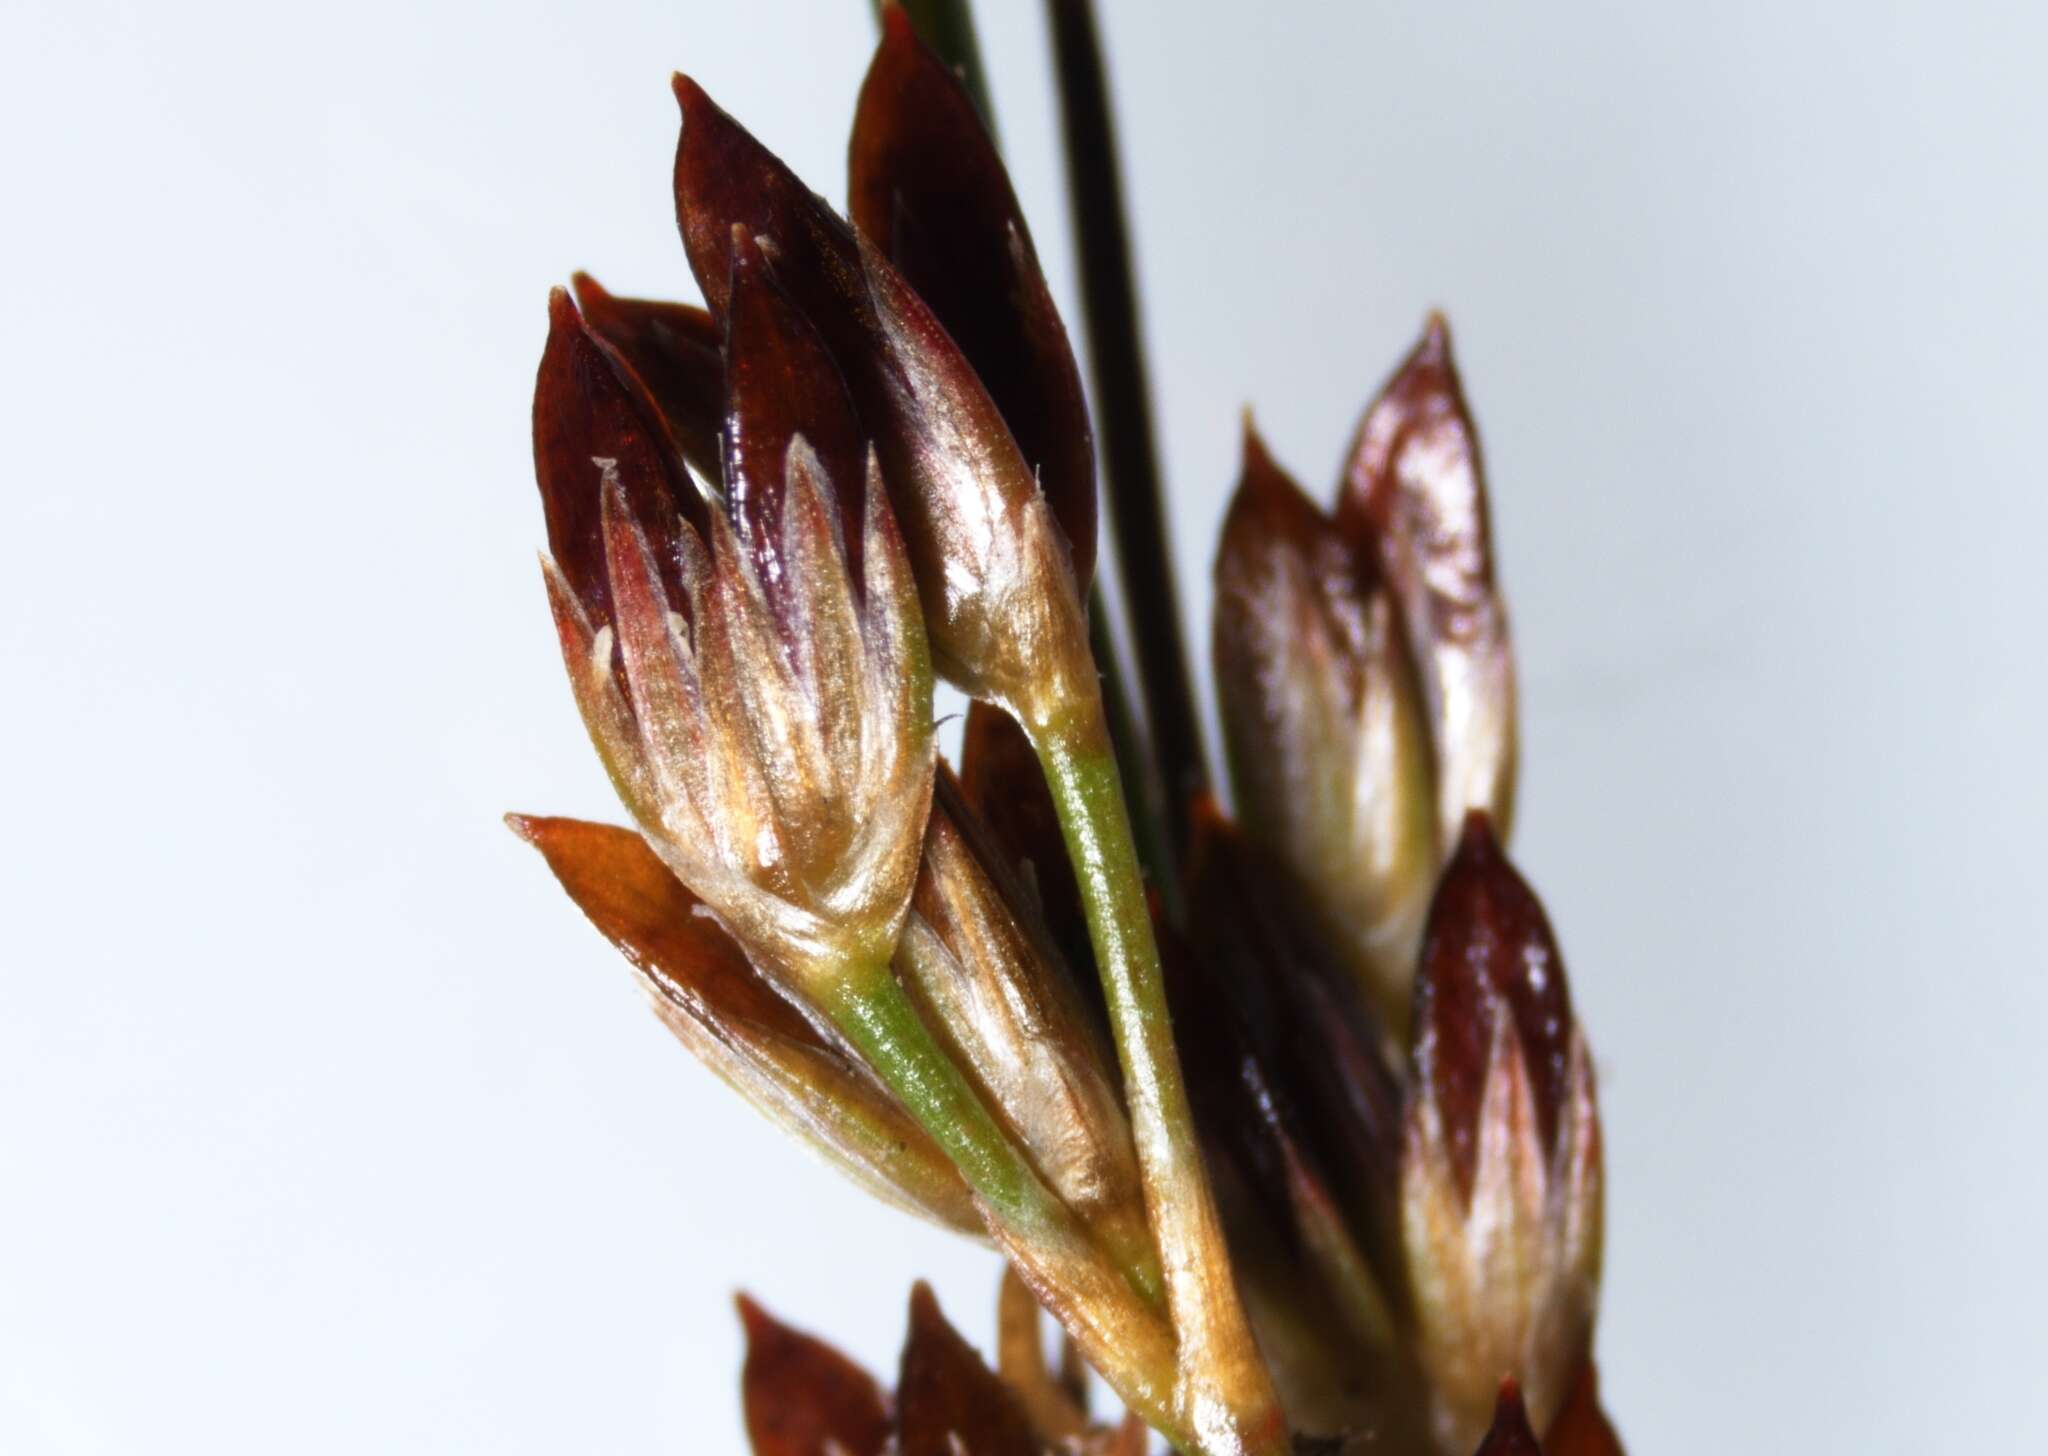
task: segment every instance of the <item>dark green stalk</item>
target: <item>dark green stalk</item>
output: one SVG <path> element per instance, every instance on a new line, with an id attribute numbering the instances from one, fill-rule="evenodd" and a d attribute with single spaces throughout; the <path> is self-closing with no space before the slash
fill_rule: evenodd
<path id="1" fill-rule="evenodd" d="M 1164 522 L 1161 480 L 1120 175 L 1098 32 L 1090 0 L 1047 0 L 1051 20 L 1098 435 L 1114 540 L 1171 842 L 1185 848 L 1191 800 L 1208 786 L 1208 770 L 1181 623 L 1170 545 Z"/>

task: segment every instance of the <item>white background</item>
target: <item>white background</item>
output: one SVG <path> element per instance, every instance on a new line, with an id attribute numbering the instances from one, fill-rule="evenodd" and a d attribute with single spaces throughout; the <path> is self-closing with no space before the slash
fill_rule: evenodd
<path id="1" fill-rule="evenodd" d="M 987 1336 L 993 1260 L 876 1208 L 769 1133 L 665 1038 L 610 953 L 497 821 L 502 809 L 610 812 L 564 687 L 540 592 L 526 417 L 548 286 L 581 265 L 620 291 L 687 292 L 671 218 L 669 69 L 683 66 L 829 194 L 870 36 L 863 0 L 457 5 L 12 0 L 0 20 L 0 256 L 10 288 L 0 352 L 0 692 L 0 1449 L 13 1453 L 737 1451 L 735 1286 L 888 1368 L 910 1278 L 930 1274 L 963 1327 Z M 2016 1450 L 2038 1423 L 2043 1265 L 2042 629 L 2046 27 L 1979 7 L 1914 4 L 1204 6 L 1112 0 L 1108 14 L 1190 622 L 1204 620 L 1207 561 L 1245 403 L 1303 478 L 1328 482 L 1356 412 L 1434 303 L 1448 307 L 1486 442 L 1527 687 L 1520 857 L 1553 909 L 1600 1062 L 1612 1175 L 1602 1359 L 1618 1422 L 1636 1452 Z M 1073 293 L 1037 7 L 983 4 L 1001 130 L 1060 297 Z"/>

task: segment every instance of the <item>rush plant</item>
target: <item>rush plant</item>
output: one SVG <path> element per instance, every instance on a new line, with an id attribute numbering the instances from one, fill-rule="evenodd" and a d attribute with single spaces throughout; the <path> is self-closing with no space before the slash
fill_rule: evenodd
<path id="1" fill-rule="evenodd" d="M 1200 1456 L 1351 1449 L 1430 1456 L 1618 1453 L 1595 1393 L 1592 1346 L 1601 1246 L 1602 1162 L 1592 1067 L 1550 923 L 1505 850 L 1516 779 L 1516 684 L 1477 439 L 1439 315 L 1365 410 L 1336 490 L 1320 502 L 1289 477 L 1250 426 L 1216 558 L 1212 641 L 1229 791 L 1211 786 L 1179 627 L 1101 59 L 1087 0 L 1050 0 L 1090 349 L 1095 413 L 995 143 L 964 4 L 883 6 L 880 38 L 854 116 L 845 212 L 835 211 L 687 77 L 678 76 L 677 220 L 704 307 L 617 297 L 583 275 L 553 293 L 532 418 L 547 537 L 545 586 L 576 702 L 632 826 L 513 816 L 573 899 L 626 957 L 664 1023 L 732 1087 L 879 1197 L 1006 1255 L 993 1372 L 918 1288 L 895 1393 L 744 1298 L 746 1423 L 759 1456 L 1146 1451 L 1157 1436 Z M 1098 432 L 1134 675 L 1117 660 L 1108 594 L 1096 586 Z M 973 700 L 956 764 L 936 750 L 934 683 Z M 1118 1422 L 1090 1416 L 1087 1369 L 1123 1402 Z M 1047 1359 L 1042 1313 L 1063 1331 L 1063 1357 Z"/>

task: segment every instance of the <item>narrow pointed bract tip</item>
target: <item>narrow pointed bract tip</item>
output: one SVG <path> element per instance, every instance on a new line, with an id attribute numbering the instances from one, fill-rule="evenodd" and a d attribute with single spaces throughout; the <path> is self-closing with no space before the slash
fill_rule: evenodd
<path id="1" fill-rule="evenodd" d="M 1241 410 L 1241 467 L 1248 481 L 1258 475 L 1268 477 L 1277 471 L 1278 467 L 1258 428 L 1253 408 L 1247 403 Z"/>
<path id="2" fill-rule="evenodd" d="M 1499 1388 L 1493 1422 L 1474 1456 L 1542 1456 L 1542 1448 L 1530 1423 L 1517 1382 L 1511 1377 L 1503 1380 Z"/>
<path id="3" fill-rule="evenodd" d="M 1473 808 L 1464 816 L 1456 849 L 1443 872 L 1429 909 L 1415 989 L 1413 1035 L 1418 1071 L 1435 1090 L 1461 1183 L 1468 1191 L 1478 1150 L 1479 1118 L 1498 1033 L 1515 1042 L 1529 1078 L 1544 1153 L 1555 1149 L 1570 1068 L 1569 1044 L 1574 1023 L 1565 965 L 1540 900 L 1502 851 L 1487 812 Z"/>
<path id="4" fill-rule="evenodd" d="M 530 845 L 539 846 L 539 833 L 538 826 L 532 817 L 514 812 L 503 814 L 502 819 L 506 827 L 516 836 Z"/>
<path id="5" fill-rule="evenodd" d="M 881 44 L 884 48 L 916 43 L 918 39 L 913 22 L 906 8 L 897 0 L 884 0 L 880 14 L 883 37 Z"/>
<path id="6" fill-rule="evenodd" d="M 1500 858 L 1501 852 L 1499 840 L 1490 814 L 1484 808 L 1472 807 L 1467 810 L 1460 827 L 1459 841 L 1454 855 L 1458 858 L 1476 861 Z"/>

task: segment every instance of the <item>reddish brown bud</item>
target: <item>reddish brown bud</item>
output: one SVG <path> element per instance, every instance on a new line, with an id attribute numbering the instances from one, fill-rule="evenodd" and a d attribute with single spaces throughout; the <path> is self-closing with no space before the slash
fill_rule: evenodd
<path id="1" fill-rule="evenodd" d="M 985 385 L 1038 479 L 1072 551 L 1075 577 L 1084 587 L 1092 577 L 1096 542 L 1096 502 L 1090 421 L 1072 348 L 1039 266 L 1029 231 L 1001 158 L 958 78 L 917 37 L 906 11 L 892 6 L 883 9 L 883 38 L 862 88 L 850 148 L 849 215 L 931 308 Z"/>
<path id="2" fill-rule="evenodd" d="M 621 355 L 644 382 L 689 464 L 709 481 L 717 482 L 720 470 L 719 434 L 723 396 L 722 330 L 705 310 L 690 305 L 613 296 L 586 273 L 576 273 L 572 279 L 576 302 L 589 329 Z"/>
<path id="3" fill-rule="evenodd" d="M 819 1456 L 843 1451 L 844 1456 L 880 1456 L 890 1442 L 891 1422 L 884 1393 L 868 1374 L 826 1343 L 783 1324 L 742 1293 L 736 1301 L 748 1340 L 741 1381 L 744 1413 L 753 1456 Z"/>
<path id="4" fill-rule="evenodd" d="M 1250 1048 L 1298 1119 L 1297 1137 L 1326 1174 L 1355 1238 L 1386 1280 L 1397 1277 L 1399 1261 L 1393 1204 L 1401 1119 L 1400 1090 L 1389 1065 L 1385 1034 L 1344 965 L 1317 933 L 1299 884 L 1206 800 L 1193 815 L 1196 832 L 1188 863 L 1189 929 L 1214 973 L 1217 994 L 1230 1004 Z"/>
<path id="5" fill-rule="evenodd" d="M 1506 1379 L 1500 1385 L 1493 1422 L 1474 1456 L 1544 1456 L 1543 1450 L 1531 1428 L 1520 1392 L 1514 1380 Z"/>
<path id="6" fill-rule="evenodd" d="M 1214 644 L 1217 685 L 1234 787 L 1248 831 L 1306 888 L 1315 912 L 1389 1025 L 1400 1029 L 1407 1015 L 1416 941 L 1436 862 L 1434 807 L 1426 732 L 1391 599 L 1334 526 L 1272 459 L 1247 421 L 1241 482 L 1229 511 L 1217 557 Z"/>
<path id="7" fill-rule="evenodd" d="M 1375 556 L 1398 601 L 1428 707 L 1437 760 L 1439 819 L 1447 841 L 1467 808 L 1486 809 L 1505 835 L 1513 805 L 1517 751 L 1515 678 L 1505 605 L 1496 585 L 1484 476 L 1478 442 L 1453 363 L 1448 328 L 1441 315 L 1431 314 L 1421 340 L 1365 414 L 1353 444 L 1339 502 L 1338 524 L 1361 551 Z"/>
<path id="8" fill-rule="evenodd" d="M 859 422 L 839 371 L 814 328 L 776 282 L 754 240 L 739 231 L 731 241 L 732 268 L 726 322 L 726 369 L 722 441 L 726 506 L 772 600 L 783 595 L 782 508 L 790 443 L 800 437 L 807 441 L 836 497 L 840 519 L 859 522 L 865 487 L 866 453 Z M 859 573 L 858 536 L 842 540 L 857 580 Z"/>
<path id="9" fill-rule="evenodd" d="M 1600 1266 L 1602 1159 L 1590 1057 L 1572 1014 L 1561 961 L 1540 904 L 1501 854 L 1484 815 L 1474 810 L 1433 905 L 1417 990 L 1414 1063 L 1401 1164 L 1402 1231 L 1415 1316 L 1415 1346 L 1430 1383 L 1438 1445 L 1447 1453 L 1469 1448 L 1483 1427 L 1494 1383 L 1506 1375 L 1519 1381 L 1539 1427 L 1554 1416 L 1590 1346 Z"/>
<path id="10" fill-rule="evenodd" d="M 590 331 L 564 289 L 549 295 L 550 333 L 536 379 L 533 420 L 536 474 L 544 507 L 550 552 L 595 630 L 611 623 L 612 611 L 602 525 L 602 498 L 607 479 L 615 482 L 654 543 L 656 558 L 665 564 L 661 582 L 670 610 L 682 610 L 683 592 L 673 564 L 683 520 L 702 522 L 706 508 L 685 470 L 681 450 L 642 380 L 620 354 Z"/>
<path id="11" fill-rule="evenodd" d="M 815 328 L 841 371 L 879 461 L 919 588 L 935 667 L 972 696 L 1008 705 L 1036 723 L 1092 694 L 1092 660 L 1071 562 L 1035 477 L 988 392 L 932 312 L 884 256 L 861 238 L 688 78 L 677 76 L 674 87 L 684 117 L 675 170 L 678 212 L 687 254 L 715 315 L 729 307 L 734 229 L 758 242 L 783 290 Z"/>
<path id="12" fill-rule="evenodd" d="M 1471 810 L 1430 909 L 1416 991 L 1415 1058 L 1418 1075 L 1428 1079 L 1442 1116 L 1454 1167 L 1469 1195 L 1477 1153 L 1479 1113 L 1498 1031 L 1506 1018 L 1527 1069 L 1544 1156 L 1554 1152 L 1570 1074 L 1570 1046 L 1574 1023 L 1562 958 L 1539 900 L 1502 853 L 1485 813 Z"/>
<path id="13" fill-rule="evenodd" d="M 1384 1282 L 1361 1250 L 1348 1210 L 1306 1134 L 1307 1124 L 1290 1076 L 1319 1054 L 1312 1044 L 1262 1050 L 1241 1006 L 1242 976 L 1257 975 L 1200 927 L 1198 946 L 1162 924 L 1158 929 L 1178 1049 L 1196 1121 L 1230 1237 L 1232 1260 L 1262 1349 L 1296 1429 L 1336 1429 L 1370 1423 L 1386 1437 L 1397 1423 L 1404 1431 L 1415 1423 L 1414 1371 L 1402 1354 Z M 1207 850 L 1198 849 L 1198 865 L 1214 862 Z M 1205 878 L 1202 888 L 1216 893 L 1217 882 Z"/>
<path id="14" fill-rule="evenodd" d="M 630 714 L 624 723 L 594 685 L 580 688 L 587 721 L 651 842 L 760 963 L 814 993 L 853 969 L 883 966 L 892 952 L 916 875 L 933 762 L 929 670 L 908 567 L 879 489 L 866 491 L 863 595 L 854 589 L 830 488 L 816 457 L 799 437 L 788 447 L 776 540 L 760 543 L 777 567 L 772 587 L 757 574 L 722 509 L 709 513 L 710 550 L 690 530 L 680 533 L 678 561 L 688 613 L 669 611 L 657 590 L 658 554 L 614 483 L 605 489 L 602 521 Z"/>
<path id="15" fill-rule="evenodd" d="M 930 1288 L 920 1281 L 912 1292 L 908 1335 L 902 1354 L 897 1393 L 897 1452 L 902 1456 L 956 1456 L 963 1451 L 978 1456 L 1038 1456 L 1040 1448 L 1025 1410 L 1014 1395 L 944 1317 Z"/>

